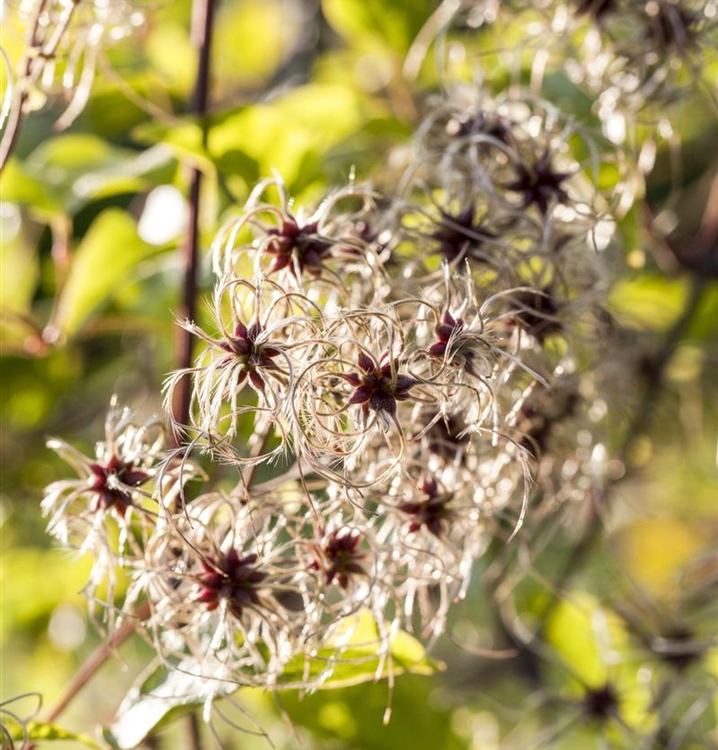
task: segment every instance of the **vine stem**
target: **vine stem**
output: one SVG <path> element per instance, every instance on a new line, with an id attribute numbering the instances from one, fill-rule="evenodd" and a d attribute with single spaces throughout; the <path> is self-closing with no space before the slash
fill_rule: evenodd
<path id="1" fill-rule="evenodd" d="M 54 57 L 71 24 L 73 16 L 81 0 L 75 0 L 64 8 L 61 16 L 46 42 L 42 39 L 43 33 L 42 26 L 43 17 L 49 0 L 39 0 L 32 16 L 20 78 L 17 82 L 17 99 L 11 107 L 7 123 L 0 142 L 0 173 L 4 169 L 15 147 L 24 115 L 25 106 L 29 97 L 31 88 L 44 69 L 45 62 Z M 62 129 L 62 116 L 55 124 Z"/>
<path id="2" fill-rule="evenodd" d="M 191 35 L 199 57 L 196 82 L 190 109 L 202 122 L 206 117 L 209 89 L 211 41 L 215 7 L 215 0 L 194 0 L 191 27 Z M 150 613 L 149 603 L 144 603 L 135 610 L 132 618 L 125 620 L 112 637 L 96 649 L 74 675 L 64 693 L 48 714 L 48 721 L 55 721 L 82 689 L 93 677 L 116 649 L 135 632 L 135 620 L 144 620 Z M 198 168 L 192 167 L 189 197 L 190 212 L 188 232 L 182 250 L 184 269 L 181 312 L 182 318 L 193 319 L 196 308 L 198 263 L 199 255 L 199 212 L 201 173 Z M 180 368 L 190 367 L 192 357 L 192 338 L 190 333 L 181 328 L 177 341 L 177 363 Z M 173 407 L 174 418 L 181 424 L 186 424 L 189 420 L 190 391 L 189 382 L 185 377 L 180 395 Z M 193 732 L 191 723 L 193 748 L 200 748 L 200 738 Z M 202 123 L 203 143 L 206 147 L 207 138 L 206 125 Z"/>
<path id="3" fill-rule="evenodd" d="M 106 641 L 99 646 L 95 650 L 75 674 L 61 697 L 47 715 L 47 722 L 54 722 L 115 650 L 135 631 L 134 619 L 143 620 L 150 612 L 149 604 L 145 602 L 137 608 L 132 619 L 126 619 L 113 635 Z"/>
<path id="4" fill-rule="evenodd" d="M 0 173 L 2 172 L 14 150 L 17 140 L 26 102 L 29 95 L 28 85 L 32 75 L 33 66 L 41 47 L 40 22 L 48 0 L 41 0 L 36 7 L 31 21 L 27 38 L 27 50 L 25 54 L 23 69 L 20 77 L 17 82 L 16 99 L 11 106 L 5 129 L 0 140 Z"/>
<path id="5" fill-rule="evenodd" d="M 215 0 L 194 0 L 192 13 L 191 32 L 193 42 L 199 53 L 198 71 L 190 111 L 199 118 L 202 131 L 202 148 L 207 147 L 207 129 L 205 120 L 207 112 L 209 93 L 211 42 L 215 11 Z M 199 261 L 199 228 L 202 173 L 195 165 L 191 171 L 189 197 L 189 226 L 182 252 L 184 267 L 184 279 L 180 311 L 180 319 L 193 320 L 196 312 L 197 280 Z M 185 377 L 180 382 L 172 408 L 175 424 L 188 424 L 191 394 L 189 378 Z M 190 332 L 178 326 L 176 345 L 178 369 L 187 369 L 192 365 L 193 339 Z"/>

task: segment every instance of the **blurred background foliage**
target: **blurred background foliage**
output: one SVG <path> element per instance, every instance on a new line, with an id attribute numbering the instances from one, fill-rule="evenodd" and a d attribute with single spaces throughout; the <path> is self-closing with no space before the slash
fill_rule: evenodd
<path id="1" fill-rule="evenodd" d="M 44 441 L 55 434 L 91 452 L 112 393 L 144 415 L 158 412 L 162 377 L 174 367 L 173 331 L 182 273 L 177 247 L 186 224 L 189 165 L 203 171 L 201 237 L 206 248 L 221 221 L 235 213 L 256 181 L 279 170 L 298 205 L 307 205 L 328 185 L 374 176 L 378 182 L 416 126 L 424 97 L 440 84 L 427 64 L 411 84 L 401 75 L 406 55 L 437 4 L 429 0 L 229 0 L 219 4 L 212 60 L 211 114 L 204 124 L 187 113 L 197 64 L 189 33 L 190 0 L 145 2 L 146 20 L 127 38 L 104 45 L 88 105 L 64 133 L 52 129 L 65 104 L 60 94 L 47 93 L 23 124 L 13 157 L 2 174 L 0 225 L 2 233 L 0 407 L 2 418 L 0 521 L 2 536 L 0 647 L 2 651 L 1 701 L 35 690 L 51 706 L 98 641 L 80 592 L 87 575 L 87 563 L 51 546 L 38 508 L 44 486 L 67 472 Z M 658 383 L 647 382 L 641 428 L 624 463 L 616 462 L 611 510 L 599 518 L 590 507 L 568 507 L 555 519 L 550 543 L 538 552 L 521 533 L 507 548 L 492 549 L 478 565 L 468 597 L 452 614 L 451 634 L 431 651 L 446 667 L 429 676 L 399 676 L 391 689 L 385 681 L 310 695 L 239 693 L 246 734 L 216 722 L 228 747 L 267 748 L 266 731 L 276 747 L 381 750 L 385 748 L 445 749 L 637 747 L 695 750 L 718 747 L 716 724 L 718 669 L 718 519 L 716 473 L 718 302 L 716 283 L 681 266 L 641 222 L 638 207 L 622 221 L 626 268 L 610 296 L 613 312 L 624 327 L 643 332 L 649 353 L 676 335 Z M 718 163 L 715 111 L 692 89 L 673 115 L 674 134 L 680 134 L 681 173 L 672 170 L 676 138 L 656 140 L 656 165 L 646 185 L 649 207 L 671 202 L 678 235 L 696 232 Z M 109 725 L 124 693 L 150 655 L 144 643 L 130 641 L 65 713 L 60 724 L 95 739 L 96 724 Z M 23 54 L 24 34 L 13 1 L 3 3 L 2 44 L 13 64 Z M 544 94 L 575 111 L 588 111 L 584 93 L 553 77 Z M 181 721 L 147 740 L 147 747 L 186 747 Z M 540 628 L 541 646 L 529 651 L 513 638 L 506 617 L 518 627 Z M 509 569 L 514 559 L 511 598 L 498 607 L 495 595 L 508 585 L 495 570 Z M 657 716 L 652 690 L 657 678 L 670 695 Z M 32 700 L 25 697 L 12 710 L 31 712 Z M 80 740 L 58 738 L 55 746 L 77 747 Z M 203 290 L 209 287 L 208 257 L 202 268 Z M 664 724 L 672 732 L 663 745 L 657 727 Z M 486 49 L 505 42 L 484 33 Z M 381 721 L 390 704 L 391 721 Z"/>

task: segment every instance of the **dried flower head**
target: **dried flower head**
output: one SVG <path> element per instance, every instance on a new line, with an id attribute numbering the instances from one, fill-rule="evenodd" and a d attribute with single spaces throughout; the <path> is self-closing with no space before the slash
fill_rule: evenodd
<path id="1" fill-rule="evenodd" d="M 72 456 L 81 478 L 49 487 L 45 505 L 56 533 L 69 528 L 68 516 L 82 518 L 86 529 L 110 520 L 125 530 L 132 559 L 124 605 L 146 600 L 151 612 L 142 625 L 166 665 L 210 680 L 219 664 L 222 680 L 240 685 L 318 687 L 350 652 L 350 636 L 363 612 L 372 620 L 374 635 L 365 649 L 381 662 L 397 628 L 435 637 L 444 631 L 451 604 L 466 594 L 474 563 L 492 543 L 517 535 L 530 509 L 544 515 L 567 499 L 583 499 L 595 486 L 592 470 L 606 458 L 596 434 L 600 402 L 591 386 L 596 356 L 587 344 L 601 331 L 603 276 L 592 236 L 614 200 L 595 185 L 603 154 L 583 127 L 520 86 L 496 100 L 464 87 L 446 91 L 419 129 L 406 171 L 384 195 L 352 184 L 329 192 L 314 211 L 296 209 L 279 176 L 259 182 L 236 217 L 214 239 L 215 291 L 209 314 L 180 324 L 203 344 L 192 367 L 171 374 L 164 385 L 167 408 L 184 378 L 192 385 L 188 425 L 173 425 L 183 442 L 178 466 L 164 459 L 160 442 L 150 444 L 145 431 L 113 416 L 105 443 L 94 460 Z M 225 486 L 227 471 L 203 493 L 178 500 L 188 454 L 198 445 L 209 460 L 235 466 L 241 478 L 234 490 Z M 589 715 L 610 714 L 610 695 L 597 693 L 582 704 Z M 262 484 L 253 483 L 262 468 L 272 476 Z M 140 524 L 141 532 L 129 538 L 129 522 Z M 514 11 L 494 3 L 496 14 Z"/>
<path id="2" fill-rule="evenodd" d="M 276 455 L 286 447 L 279 415 L 287 410 L 296 372 L 302 365 L 304 352 L 315 340 L 322 316 L 319 308 L 299 292 L 286 289 L 272 280 L 261 278 L 254 283 L 238 278 L 220 279 L 216 287 L 212 312 L 214 326 L 219 334 L 210 334 L 193 322 L 185 321 L 182 325 L 206 344 L 206 348 L 198 355 L 195 367 L 173 373 L 165 383 L 165 404 L 171 405 L 175 390 L 184 378 L 190 377 L 192 381 L 191 426 L 197 430 L 202 442 L 231 459 L 248 458 L 232 443 L 241 425 L 270 420 L 280 435 L 280 443 L 274 450 Z"/>
<path id="3" fill-rule="evenodd" d="M 348 588 L 350 577 L 367 574 L 361 563 L 366 555 L 361 551 L 360 546 L 362 535 L 356 528 L 339 528 L 324 536 L 320 544 L 314 545 L 315 557 L 311 567 L 322 571 L 327 585 L 336 581 L 344 589 Z"/>
<path id="4" fill-rule="evenodd" d="M 97 519 L 109 514 L 120 520 L 126 519 L 131 511 L 141 512 L 150 493 L 141 489 L 154 475 L 163 456 L 162 449 L 164 438 L 160 424 L 154 420 L 142 426 L 133 422 L 129 410 L 120 408 L 113 399 L 105 424 L 105 440 L 96 445 L 94 459 L 85 456 L 65 442 L 54 438 L 48 441 L 48 445 L 66 460 L 78 473 L 77 480 L 61 480 L 49 486 L 42 504 L 44 515 L 50 515 L 48 531 L 67 543 L 74 526 L 95 527 Z"/>
<path id="5" fill-rule="evenodd" d="M 103 47 L 117 42 L 133 33 L 144 24 L 147 8 L 159 5 L 160 0 L 15 0 L 4 3 L 16 17 L 8 19 L 11 26 L 13 22 L 26 29 L 27 37 L 26 48 L 17 68 L 16 89 L 12 126 L 3 133 L 2 166 L 9 155 L 17 126 L 21 118 L 49 96 L 62 95 L 68 103 L 64 111 L 55 124 L 57 129 L 66 129 L 79 116 L 88 101 Z"/>
<path id="6" fill-rule="evenodd" d="M 105 423 L 105 440 L 96 444 L 94 457 L 85 456 L 66 442 L 52 438 L 47 444 L 75 469 L 78 478 L 58 480 L 47 487 L 42 504 L 43 514 L 49 516 L 48 532 L 65 545 L 76 548 L 94 558 L 90 579 L 84 593 L 92 603 L 107 608 L 105 619 L 111 619 L 118 573 L 120 569 L 131 570 L 142 561 L 146 544 L 154 529 L 157 506 L 152 494 L 160 483 L 167 498 L 176 498 L 181 491 L 183 483 L 192 476 L 193 470 L 189 463 L 182 466 L 165 462 L 163 426 L 155 418 L 143 424 L 136 422 L 128 409 L 120 407 L 113 398 Z"/>
<path id="7" fill-rule="evenodd" d="M 373 205 L 373 196 L 369 191 L 353 186 L 329 193 L 310 216 L 290 211 L 292 203 L 281 178 L 275 177 L 260 182 L 249 196 L 239 219 L 232 220 L 220 231 L 214 243 L 214 265 L 216 273 L 228 277 L 250 264 L 252 275 L 275 278 L 279 283 L 310 293 L 316 288 L 335 298 L 351 296 L 352 283 L 372 286 L 371 275 L 381 266 L 375 251 L 379 250 L 371 233 L 367 235 L 367 217 Z M 278 201 L 274 204 L 265 197 L 273 188 L 278 194 Z"/>

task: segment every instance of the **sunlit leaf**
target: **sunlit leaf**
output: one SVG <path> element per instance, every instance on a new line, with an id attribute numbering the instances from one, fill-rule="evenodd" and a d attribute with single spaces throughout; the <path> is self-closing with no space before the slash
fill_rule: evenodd
<path id="1" fill-rule="evenodd" d="M 270 176 L 274 170 L 280 172 L 290 190 L 306 184 L 322 174 L 322 159 L 346 139 L 355 138 L 365 123 L 372 123 L 375 129 L 384 114 L 380 107 L 370 105 L 351 87 L 346 85 L 314 83 L 291 91 L 268 104 L 233 108 L 210 118 L 207 123 L 207 146 L 203 144 L 202 126 L 193 118 L 184 118 L 172 125 L 156 122 L 141 123 L 133 132 L 134 137 L 146 143 L 161 143 L 171 148 L 177 157 L 198 167 L 210 175 L 216 170 L 224 177 L 239 176 L 250 186 L 259 178 Z M 398 128 L 389 121 L 387 132 L 395 134 Z"/>
<path id="2" fill-rule="evenodd" d="M 99 750 L 101 746 L 90 737 L 86 735 L 69 731 L 56 724 L 42 722 L 32 720 L 27 725 L 28 739 L 32 741 L 52 742 L 53 741 L 73 742 L 78 743 L 82 746 Z"/>
<path id="3" fill-rule="evenodd" d="M 202 128 L 195 118 L 185 118 L 172 125 L 156 121 L 143 123 L 133 130 L 133 137 L 147 143 L 160 143 L 171 149 L 176 157 L 191 164 L 205 171 L 213 171 L 213 157 L 203 145 Z"/>
<path id="4" fill-rule="evenodd" d="M 4 314 L 10 312 L 14 314 L 25 314 L 29 313 L 32 297 L 39 278 L 40 269 L 36 251 L 23 237 L 20 229 L 15 236 L 7 239 L 3 235 L 0 245 L 1 252 L 0 261 L 0 311 Z M 6 204 L 12 209 L 16 208 L 10 204 Z"/>
<path id="5" fill-rule="evenodd" d="M 674 594 L 679 582 L 678 574 L 682 565 L 699 553 L 706 540 L 697 527 L 683 522 L 674 515 L 649 519 L 641 519 L 626 525 L 619 536 L 620 550 L 630 575 L 650 592 L 656 595 L 667 595 Z"/>
<path id="6" fill-rule="evenodd" d="M 209 134 L 209 148 L 216 160 L 238 148 L 257 163 L 259 176 L 267 177 L 275 170 L 280 172 L 290 189 L 296 189 L 295 182 L 301 179 L 304 184 L 321 173 L 321 160 L 333 147 L 354 134 L 373 114 L 364 110 L 364 102 L 357 92 L 346 86 L 323 84 L 311 84 L 294 90 L 269 105 L 257 105 L 230 115 L 212 127 Z"/>
<path id="7" fill-rule="evenodd" d="M 63 207 L 61 201 L 48 184 L 45 184 L 41 178 L 32 176 L 26 166 L 15 159 L 11 159 L 5 167 L 0 178 L 3 200 L 12 203 L 27 206 L 31 213 L 43 220 L 48 220 L 53 216 L 63 212 Z"/>
<path id="8" fill-rule="evenodd" d="M 379 658 L 376 653 L 379 635 L 373 616 L 366 610 L 349 619 L 346 627 L 350 629 L 349 644 L 337 659 L 330 642 L 325 648 L 319 650 L 308 665 L 302 656 L 292 660 L 277 681 L 278 688 L 297 688 L 327 672 L 327 676 L 320 686 L 325 691 L 379 680 L 391 674 L 396 676 L 406 672 L 425 675 L 432 674 L 441 665 L 429 658 L 420 642 L 405 632 L 397 633 L 392 640 L 388 655 Z M 215 699 L 230 695 L 238 689 L 238 683 L 211 679 L 205 675 L 223 675 L 225 671 L 221 660 L 208 656 L 200 666 L 188 661 L 179 665 L 166 676 L 165 670 L 157 670 L 144 677 L 127 695 L 112 726 L 105 733 L 105 739 L 120 750 L 135 747 L 152 731 L 190 709 L 205 705 Z M 255 644 L 255 649 L 263 650 L 262 644 Z"/>
<path id="9" fill-rule="evenodd" d="M 291 48 L 301 28 L 300 17 L 287 19 L 288 15 L 295 12 L 292 6 L 278 0 L 244 0 L 243 2 L 222 4 L 218 9 L 215 37 L 213 44 L 214 55 L 212 61 L 217 96 L 221 98 L 231 96 L 240 88 L 261 86 L 274 74 Z"/>
<path id="10" fill-rule="evenodd" d="M 578 593 L 570 600 L 562 600 L 554 610 L 547 624 L 546 631 L 547 640 L 560 656 L 569 669 L 585 685 L 591 688 L 599 688 L 607 682 L 609 674 L 608 665 L 608 650 L 612 645 L 612 639 L 615 633 L 616 624 L 611 618 L 610 613 L 598 606 L 598 602 L 589 596 Z"/>
<path id="11" fill-rule="evenodd" d="M 706 287 L 703 292 L 698 308 L 689 325 L 686 332 L 686 337 L 710 341 L 714 341 L 718 340 L 718 283 L 714 282 Z"/>
<path id="12" fill-rule="evenodd" d="M 672 280 L 660 275 L 644 274 L 632 279 L 626 278 L 619 281 L 612 289 L 609 300 L 610 307 L 624 325 L 636 328 L 663 331 L 668 329 L 678 318 L 684 308 L 688 291 L 685 279 Z"/>
<path id="13" fill-rule="evenodd" d="M 394 684 L 393 688 L 385 681 L 376 684 L 370 683 L 303 696 L 293 692 L 281 694 L 282 703 L 294 724 L 310 729 L 323 748 L 336 746 L 377 750 L 396 750 L 400 748 L 463 750 L 472 746 L 470 737 L 476 737 L 477 713 L 467 706 L 457 709 L 437 699 L 439 685 L 433 680 L 405 675 Z"/>
<path id="14" fill-rule="evenodd" d="M 135 219 L 119 209 L 108 209 L 97 218 L 80 244 L 72 260 L 71 271 L 59 303 L 56 325 L 59 331 L 68 336 L 74 335 L 92 312 L 116 291 L 128 273 L 141 262 L 164 250 L 144 242 L 138 237 Z"/>
<path id="15" fill-rule="evenodd" d="M 160 73 L 170 91 L 183 97 L 188 96 L 193 86 L 196 73 L 196 51 L 191 44 L 187 29 L 178 23 L 165 22 L 156 26 L 150 35 L 146 47 L 146 51 L 153 70 Z"/>
<path id="16" fill-rule="evenodd" d="M 15 183 L 10 181 L 10 191 L 6 199 L 30 205 L 33 210 L 57 212 L 61 209 L 70 214 L 74 213 L 93 193 L 83 188 L 90 174 L 113 169 L 123 171 L 136 155 L 135 151 L 114 146 L 99 136 L 88 134 L 65 134 L 50 139 L 40 145 L 23 164 L 24 180 L 17 195 L 13 189 Z M 135 188 L 134 182 L 130 187 Z"/>
<path id="17" fill-rule="evenodd" d="M 377 0 L 323 0 L 322 5 L 325 15 L 331 24 L 350 44 L 358 46 L 379 46 L 386 45 L 400 53 L 405 53 L 428 17 L 435 8 L 435 4 L 424 0 L 400 0 L 388 3 Z"/>
<path id="18" fill-rule="evenodd" d="M 73 183 L 73 193 L 80 200 L 94 200 L 124 193 L 134 193 L 143 191 L 171 180 L 174 174 L 175 168 L 172 151 L 161 143 L 140 153 L 132 152 L 133 155 L 99 169 L 85 173 Z"/>
<path id="19" fill-rule="evenodd" d="M 331 642 L 324 648 L 319 648 L 310 660 L 302 656 L 293 659 L 287 666 L 278 680 L 278 686 L 297 687 L 309 680 L 320 678 L 323 672 L 327 672 L 327 678 L 319 684 L 319 689 L 331 689 L 350 686 L 387 677 L 390 673 L 396 675 L 406 672 L 428 676 L 441 668 L 441 664 L 428 656 L 422 644 L 407 632 L 400 631 L 392 638 L 388 655 L 381 657 L 376 654 L 379 635 L 375 620 L 368 611 L 364 610 L 347 621 L 347 627 L 352 629 L 347 648 L 343 649 L 338 657 Z"/>
<path id="20" fill-rule="evenodd" d="M 197 667 L 190 664 L 181 664 L 158 683 L 158 678 L 166 674 L 163 669 L 153 670 L 148 676 L 144 675 L 125 697 L 118 711 L 116 720 L 103 734 L 105 740 L 120 750 L 128 750 L 137 746 L 154 730 L 209 700 L 231 694 L 237 689 L 236 685 L 219 682 L 196 676 L 192 671 Z"/>

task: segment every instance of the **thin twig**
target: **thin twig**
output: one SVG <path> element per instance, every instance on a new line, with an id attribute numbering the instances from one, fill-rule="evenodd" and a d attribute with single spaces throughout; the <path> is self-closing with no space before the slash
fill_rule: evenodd
<path id="1" fill-rule="evenodd" d="M 36 7 L 29 28 L 23 70 L 16 83 L 16 91 L 17 99 L 10 110 L 5 130 L 0 141 L 0 173 L 1 173 L 12 153 L 16 144 L 25 105 L 29 95 L 28 81 L 31 81 L 34 64 L 40 50 L 40 22 L 48 0 L 41 0 Z"/>
<path id="2" fill-rule="evenodd" d="M 202 741 L 199 721 L 196 712 L 191 712 L 187 718 L 187 722 L 189 741 L 188 747 L 192 750 L 202 750 Z"/>
<path id="3" fill-rule="evenodd" d="M 71 260 L 72 221 L 70 217 L 65 214 L 59 214 L 51 220 L 50 225 L 52 241 L 51 255 L 55 272 L 55 290 L 52 310 L 47 323 L 42 333 L 42 338 L 44 342 L 51 345 L 56 343 L 60 335 L 60 330 L 57 325 L 57 319 L 60 312 L 63 297 L 62 293 L 69 275 Z"/>
<path id="4" fill-rule="evenodd" d="M 77 695 L 118 647 L 131 635 L 135 632 L 137 620 L 141 621 L 147 617 L 150 611 L 149 604 L 145 602 L 136 610 L 131 619 L 126 619 L 110 639 L 99 646 L 89 657 L 75 674 L 63 694 L 47 715 L 46 722 L 54 722 Z"/>

